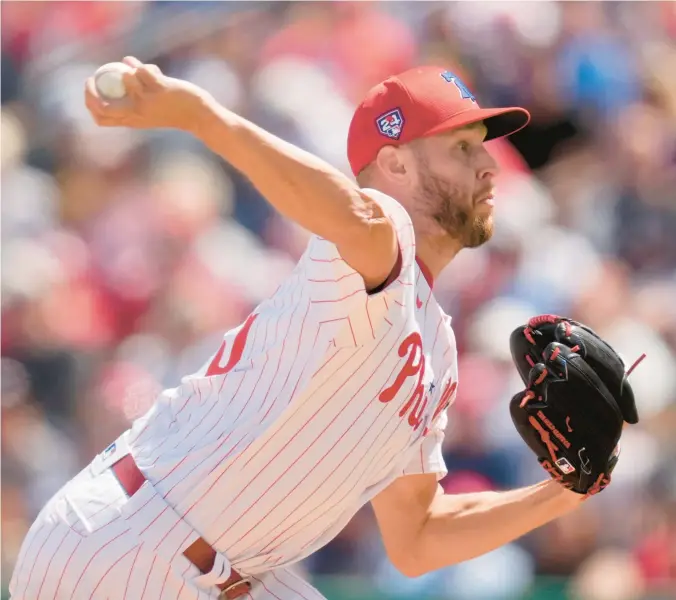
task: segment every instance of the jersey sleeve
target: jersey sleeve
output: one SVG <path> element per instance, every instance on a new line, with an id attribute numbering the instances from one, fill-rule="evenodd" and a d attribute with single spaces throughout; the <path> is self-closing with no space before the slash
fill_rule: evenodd
<path id="1" fill-rule="evenodd" d="M 438 482 L 445 477 L 448 471 L 443 456 L 443 444 L 448 417 L 445 410 L 439 417 L 433 428 L 425 438 L 417 451 L 402 472 L 402 476 L 421 474 L 436 474 Z"/>
<path id="2" fill-rule="evenodd" d="M 377 202 L 394 225 L 398 240 L 400 256 L 397 262 L 398 272 L 391 283 L 376 293 L 366 293 L 362 276 L 343 260 L 335 244 L 318 236 L 313 236 L 300 262 L 306 279 L 305 284 L 311 301 L 326 320 L 344 320 L 346 333 L 343 337 L 343 345 L 360 345 L 374 339 L 379 328 L 391 326 L 393 319 L 387 315 L 404 306 L 407 290 L 412 295 L 415 276 L 415 238 L 411 218 L 405 209 L 394 199 L 376 190 L 364 189 L 363 191 Z"/>

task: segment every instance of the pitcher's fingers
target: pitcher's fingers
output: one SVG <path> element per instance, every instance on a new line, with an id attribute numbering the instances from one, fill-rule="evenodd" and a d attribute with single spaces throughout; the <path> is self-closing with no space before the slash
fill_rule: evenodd
<path id="1" fill-rule="evenodd" d="M 131 109 L 129 100 L 117 100 L 113 102 L 107 102 L 100 97 L 95 87 L 94 78 L 91 77 L 86 80 L 85 87 L 85 104 L 87 108 L 98 121 L 98 117 L 105 117 L 120 118 L 129 114 Z"/>
<path id="2" fill-rule="evenodd" d="M 137 95 L 143 91 L 144 87 L 143 83 L 138 76 L 139 73 L 139 69 L 137 69 L 133 72 L 129 73 L 126 72 L 122 74 L 123 82 L 128 96 L 133 97 Z"/>
<path id="3" fill-rule="evenodd" d="M 142 66 L 143 63 L 135 57 L 131 56 L 125 56 L 122 62 L 133 68 L 137 68 L 141 66 Z"/>
<path id="4" fill-rule="evenodd" d="M 93 76 L 86 79 L 84 92 L 85 94 L 85 104 L 88 110 L 89 110 L 93 113 L 97 114 L 101 112 L 105 106 L 105 102 L 100 97 L 96 89 L 95 82 Z"/>
<path id="5" fill-rule="evenodd" d="M 162 75 L 160 69 L 155 65 L 143 65 L 136 70 L 136 75 L 146 89 L 153 91 L 161 87 L 161 79 Z"/>

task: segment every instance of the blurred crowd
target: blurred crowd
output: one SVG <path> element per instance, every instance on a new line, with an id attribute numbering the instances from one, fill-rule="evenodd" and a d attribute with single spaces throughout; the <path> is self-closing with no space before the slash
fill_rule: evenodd
<path id="1" fill-rule="evenodd" d="M 462 252 L 435 284 L 435 294 L 452 319 L 459 345 L 459 395 L 451 411 L 445 453 L 449 473 L 443 484 L 448 493 L 516 487 L 546 477 L 512 427 L 506 402 L 521 386 L 509 355 L 508 332 L 534 313 L 551 312 L 579 319 L 610 341 L 630 364 L 644 351 L 648 357 L 631 376 L 642 422 L 624 431 L 621 458 L 610 487 L 573 514 L 479 559 L 408 581 L 396 573 L 387 560 L 367 506 L 335 541 L 300 566 L 330 600 L 381 598 L 472 600 L 661 600 L 676 597 L 676 129 L 676 2 L 541 2 L 2 2 L 2 171 L 2 581 L 4 594 L 22 538 L 45 500 L 151 405 L 155 394 L 201 366 L 215 350 L 222 331 L 238 324 L 292 269 L 309 235 L 279 216 L 244 178 L 187 136 L 170 131 L 142 132 L 94 127 L 83 105 L 83 81 L 101 64 L 132 54 L 208 89 L 222 104 L 349 173 L 345 148 L 351 112 L 369 87 L 391 74 L 419 64 L 439 64 L 461 76 L 483 104 L 523 105 L 532 112 L 532 124 L 512 138 L 489 143 L 502 168 L 498 183 L 495 237 L 484 248 Z"/>

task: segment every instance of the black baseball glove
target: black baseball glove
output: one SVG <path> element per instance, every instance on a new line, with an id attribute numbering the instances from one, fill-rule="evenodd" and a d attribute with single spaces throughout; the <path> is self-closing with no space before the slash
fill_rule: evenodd
<path id="1" fill-rule="evenodd" d="M 552 477 L 576 493 L 593 495 L 608 485 L 619 455 L 619 442 L 624 421 L 637 424 L 638 418 L 634 396 L 627 377 L 645 354 L 629 370 L 612 347 L 589 328 L 572 320 L 552 315 L 540 315 L 514 330 L 510 337 L 512 358 L 527 388 L 514 396 L 510 404 L 510 413 L 518 432 Z"/>

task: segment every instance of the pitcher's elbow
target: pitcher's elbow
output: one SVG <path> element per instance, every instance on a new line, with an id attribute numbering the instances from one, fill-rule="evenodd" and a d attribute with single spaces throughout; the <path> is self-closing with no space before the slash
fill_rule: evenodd
<path id="1" fill-rule="evenodd" d="M 429 571 L 420 558 L 415 552 L 411 551 L 396 557 L 390 556 L 390 559 L 396 569 L 404 576 L 410 578 L 416 578 L 425 574 Z"/>
<path id="2" fill-rule="evenodd" d="M 412 564 L 409 565 L 397 567 L 398 571 L 403 575 L 408 578 L 413 579 L 425 575 L 428 571 L 425 569 L 419 567 L 419 565 Z"/>
<path id="3" fill-rule="evenodd" d="M 396 569 L 404 576 L 410 578 L 416 578 L 445 567 L 456 565 L 472 557 L 465 558 L 450 552 L 442 557 L 422 556 L 413 552 L 409 552 L 406 556 L 400 556 L 395 559 L 391 556 L 390 559 Z"/>

